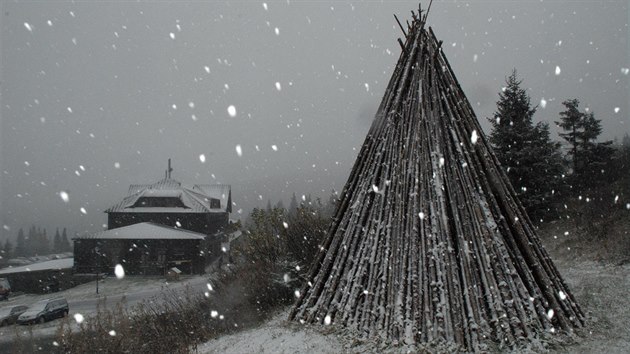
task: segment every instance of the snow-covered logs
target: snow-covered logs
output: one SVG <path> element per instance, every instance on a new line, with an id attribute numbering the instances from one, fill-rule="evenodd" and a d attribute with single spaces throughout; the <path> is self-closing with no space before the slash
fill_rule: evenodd
<path id="1" fill-rule="evenodd" d="M 486 340 L 507 346 L 539 337 L 542 332 L 570 331 L 583 325 L 584 316 L 539 240 L 529 219 L 491 149 L 471 106 L 461 88 L 432 30 L 424 28 L 426 17 L 414 15 L 412 24 L 408 26 L 403 50 L 377 113 L 343 191 L 327 237 L 289 318 L 314 323 L 330 323 L 349 327 L 365 338 L 375 336 L 395 343 L 427 345 L 445 344 L 468 350 L 483 350 Z"/>

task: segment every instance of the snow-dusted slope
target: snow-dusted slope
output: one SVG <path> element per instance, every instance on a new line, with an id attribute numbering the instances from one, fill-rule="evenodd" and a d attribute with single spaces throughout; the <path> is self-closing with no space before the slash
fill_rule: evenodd
<path id="1" fill-rule="evenodd" d="M 308 326 L 302 327 L 293 323 L 287 323 L 288 309 L 277 314 L 270 320 L 259 327 L 214 339 L 199 346 L 198 353 L 232 353 L 236 354 L 247 353 L 272 353 L 276 354 L 285 353 L 339 353 L 344 352 L 344 346 L 341 340 L 333 334 L 325 335 Z"/>

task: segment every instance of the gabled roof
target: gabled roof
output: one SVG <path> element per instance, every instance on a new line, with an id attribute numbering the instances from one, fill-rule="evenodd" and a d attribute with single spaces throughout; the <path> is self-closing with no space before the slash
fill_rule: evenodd
<path id="1" fill-rule="evenodd" d="M 157 213 L 162 212 L 175 213 L 179 212 L 188 213 L 204 213 L 231 212 L 231 189 L 230 185 L 221 184 L 219 185 L 195 185 L 191 188 L 185 187 L 177 180 L 167 178 L 152 184 L 142 184 L 130 185 L 127 196 L 123 200 L 106 210 L 107 213 L 124 212 L 130 212 Z M 178 198 L 181 202 L 181 206 L 139 206 L 136 204 L 140 198 Z M 220 208 L 212 208 L 211 199 L 218 199 L 220 202 Z"/>
<path id="2" fill-rule="evenodd" d="M 74 237 L 73 239 L 166 239 L 189 240 L 201 240 L 205 239 L 205 235 L 200 233 L 148 222 L 144 222 L 114 229 L 107 230 L 92 234 Z"/>

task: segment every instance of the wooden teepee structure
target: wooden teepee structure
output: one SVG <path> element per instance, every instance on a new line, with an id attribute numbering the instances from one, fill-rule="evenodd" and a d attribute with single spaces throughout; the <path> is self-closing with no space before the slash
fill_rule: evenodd
<path id="1" fill-rule="evenodd" d="M 507 346 L 538 337 L 543 332 L 568 331 L 583 325 L 584 316 L 539 240 L 530 221 L 493 152 L 431 28 L 425 29 L 426 16 L 421 11 L 407 28 L 405 42 L 400 41 L 402 52 L 375 118 L 343 191 L 327 237 L 290 316 L 294 321 L 344 325 L 368 338 L 376 336 L 395 343 L 424 345 L 449 344 L 467 350 L 480 350 L 488 340 Z"/>

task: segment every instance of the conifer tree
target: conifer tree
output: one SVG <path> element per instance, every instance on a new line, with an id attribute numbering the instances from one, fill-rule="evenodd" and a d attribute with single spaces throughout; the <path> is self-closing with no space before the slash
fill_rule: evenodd
<path id="1" fill-rule="evenodd" d="M 57 227 L 53 240 L 53 252 L 55 253 L 59 253 L 63 252 L 63 249 L 61 241 L 61 237 L 59 231 L 59 230 Z"/>
<path id="2" fill-rule="evenodd" d="M 595 118 L 593 113 L 580 112 L 579 107 L 579 100 L 575 99 L 570 99 L 563 102 L 566 110 L 560 113 L 560 121 L 555 122 L 566 132 L 560 134 L 561 137 L 566 140 L 570 147 L 568 154 L 572 162 L 574 178 L 574 182 L 584 185 L 595 183 L 601 180 L 601 173 L 605 173 L 605 166 L 610 163 L 614 151 L 611 146 L 613 141 L 597 142 L 597 139 L 602 132 L 601 121 Z"/>
<path id="3" fill-rule="evenodd" d="M 41 233 L 39 239 L 39 254 L 44 255 L 49 254 L 50 252 L 50 242 L 48 238 L 46 229 L 44 228 Z"/>
<path id="4" fill-rule="evenodd" d="M 64 252 L 69 252 L 73 251 L 72 245 L 69 240 L 67 236 L 66 228 L 64 228 L 62 232 L 61 241 L 61 247 Z"/>
<path id="5" fill-rule="evenodd" d="M 20 228 L 18 232 L 18 235 L 16 241 L 16 246 L 15 251 L 14 253 L 16 257 L 21 257 L 26 255 L 26 238 L 25 236 L 22 228 Z"/>
<path id="6" fill-rule="evenodd" d="M 566 107 L 566 111 L 560 112 L 560 121 L 556 121 L 556 124 L 560 126 L 565 132 L 559 134 L 562 138 L 566 140 L 570 147 L 568 154 L 571 158 L 573 171 L 578 172 L 580 164 L 578 150 L 580 143 L 580 138 L 582 127 L 583 118 L 584 114 L 578 110 L 579 100 L 575 99 L 569 99 L 561 103 Z"/>
<path id="7" fill-rule="evenodd" d="M 507 80 L 505 89 L 500 93 L 493 119 L 489 119 L 492 125 L 490 141 L 520 200 L 530 214 L 538 215 L 546 212 L 551 201 L 551 197 L 558 188 L 561 180 L 562 170 L 561 157 L 558 143 L 553 142 L 550 138 L 549 127 L 547 123 L 540 122 L 534 125 L 533 118 L 537 107 L 532 107 L 528 94 L 521 86 L 522 81 L 518 79 L 515 69 Z"/>
<path id="8" fill-rule="evenodd" d="M 13 257 L 14 253 L 13 252 L 13 245 L 10 240 L 11 239 L 7 238 L 4 244 L 3 249 L 3 253 L 2 257 L 5 259 L 9 259 Z"/>

